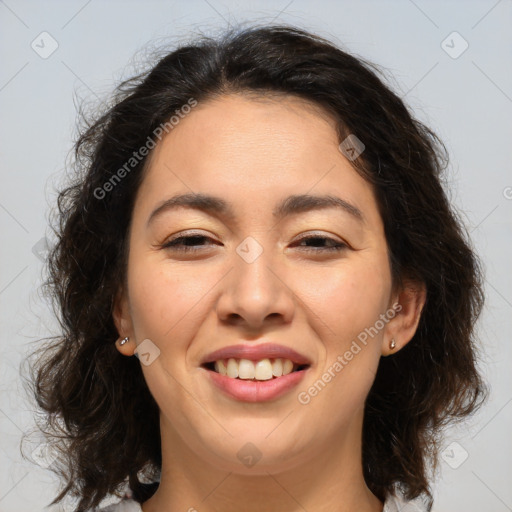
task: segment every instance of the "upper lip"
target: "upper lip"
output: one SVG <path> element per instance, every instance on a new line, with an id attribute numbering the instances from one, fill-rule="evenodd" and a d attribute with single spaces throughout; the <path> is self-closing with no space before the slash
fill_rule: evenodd
<path id="1" fill-rule="evenodd" d="M 238 359 L 246 359 L 254 361 L 258 361 L 265 358 L 272 359 L 281 358 L 290 360 L 294 363 L 301 365 L 310 365 L 311 363 L 307 357 L 299 353 L 292 348 L 274 343 L 267 342 L 255 345 L 253 344 L 239 344 L 221 348 L 211 353 L 204 357 L 201 364 L 211 363 L 217 361 L 231 358 Z"/>

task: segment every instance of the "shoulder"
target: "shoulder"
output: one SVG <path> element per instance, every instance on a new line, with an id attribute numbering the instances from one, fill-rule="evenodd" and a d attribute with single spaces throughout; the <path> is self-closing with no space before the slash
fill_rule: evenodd
<path id="1" fill-rule="evenodd" d="M 410 501 L 406 500 L 400 492 L 397 492 L 396 495 L 389 495 L 384 504 L 383 512 L 428 512 L 431 510 L 431 506 L 426 498 L 422 496 Z"/>
<path id="2" fill-rule="evenodd" d="M 118 503 L 109 505 L 106 507 L 97 510 L 96 512 L 142 512 L 142 509 L 139 503 L 133 500 L 129 499 L 124 499 Z"/>

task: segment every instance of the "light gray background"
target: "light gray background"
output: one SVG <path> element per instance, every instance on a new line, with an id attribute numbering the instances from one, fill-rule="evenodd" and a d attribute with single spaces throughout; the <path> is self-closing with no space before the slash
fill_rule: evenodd
<path id="1" fill-rule="evenodd" d="M 74 92 L 92 99 L 105 98 L 117 80 L 132 73 L 126 65 L 149 41 L 161 42 L 189 35 L 192 30 L 214 32 L 230 23 L 251 20 L 288 22 L 310 29 L 389 69 L 394 77 L 393 87 L 403 96 L 419 118 L 428 123 L 447 144 L 452 159 L 449 174 L 452 200 L 463 213 L 486 268 L 487 303 L 479 328 L 485 353 L 481 366 L 490 383 L 493 394 L 485 408 L 468 424 L 448 432 L 439 477 L 434 486 L 435 499 L 434 512 L 512 511 L 512 435 L 511 317 L 512 309 L 511 275 L 512 141 L 511 0 L 451 1 L 402 0 L 392 1 L 314 1 L 288 0 L 256 2 L 227 0 L 193 0 L 185 2 L 57 1 L 36 2 L 0 0 L 1 65 L 0 69 L 1 147 L 0 215 L 1 237 L 0 270 L 0 512 L 41 512 L 55 494 L 56 482 L 52 474 L 22 459 L 19 452 L 20 436 L 34 425 L 19 375 L 19 364 L 37 338 L 48 334 L 54 325 L 47 307 L 37 293 L 42 268 L 40 240 L 46 235 L 48 207 L 55 200 L 54 185 L 59 181 L 75 130 Z M 45 30 L 58 42 L 58 49 L 45 60 L 30 47 L 33 40 L 48 52 L 50 40 L 39 35 Z M 451 58 L 463 48 L 463 42 L 456 34 L 440 45 L 455 30 L 470 46 L 457 58 Z"/>

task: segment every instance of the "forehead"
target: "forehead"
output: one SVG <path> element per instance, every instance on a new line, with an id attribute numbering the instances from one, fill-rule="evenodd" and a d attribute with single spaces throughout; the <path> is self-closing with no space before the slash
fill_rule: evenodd
<path id="1" fill-rule="evenodd" d="M 172 195 L 178 192 L 206 193 L 223 197 L 235 204 L 240 198 L 240 206 L 248 206 L 247 201 L 259 204 L 292 194 L 304 194 L 311 191 L 320 194 L 338 194 L 358 204 L 374 200 L 371 187 L 353 168 L 339 150 L 339 142 L 334 118 L 321 107 L 292 96 L 265 97 L 248 95 L 228 95 L 201 103 L 194 107 L 153 150 L 140 191 L 141 195 L 162 199 L 164 195 Z"/>
<path id="2" fill-rule="evenodd" d="M 166 148 L 182 146 L 184 150 L 204 150 L 194 154 L 197 161 L 202 160 L 205 155 L 211 160 L 217 157 L 225 157 L 227 151 L 232 151 L 232 157 L 238 157 L 238 165 L 245 159 L 248 166 L 254 163 L 253 158 L 258 152 L 261 159 L 271 155 L 274 160 L 280 155 L 283 160 L 289 159 L 291 150 L 295 156 L 304 158 L 307 154 L 306 148 L 321 143 L 320 151 L 337 140 L 334 121 L 321 108 L 299 98 L 287 96 L 265 97 L 250 95 L 227 95 L 201 102 L 185 117 L 179 123 L 162 142 L 155 152 L 155 157 Z"/>
<path id="3" fill-rule="evenodd" d="M 314 159 L 311 150 L 315 147 L 317 153 L 337 144 L 337 138 L 334 120 L 320 107 L 295 97 L 282 95 L 269 97 L 237 94 L 223 96 L 201 102 L 182 118 L 169 134 L 157 145 L 152 160 L 170 160 L 179 161 L 186 157 L 187 162 L 199 168 L 212 167 L 216 162 L 229 158 L 241 173 L 245 169 L 253 170 L 258 168 L 262 171 L 262 162 L 272 159 L 275 168 L 280 161 L 290 164 L 295 161 Z"/>

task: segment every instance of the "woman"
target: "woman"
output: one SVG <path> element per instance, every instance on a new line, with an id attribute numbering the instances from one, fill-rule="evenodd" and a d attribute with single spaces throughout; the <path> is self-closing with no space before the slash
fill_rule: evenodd
<path id="1" fill-rule="evenodd" d="M 121 85 L 111 108 L 83 133 L 76 146 L 76 181 L 59 196 L 59 240 L 49 260 L 50 290 L 61 312 L 62 336 L 43 349 L 34 365 L 35 397 L 47 415 L 49 433 L 61 428 L 60 461 L 55 468 L 68 483 L 53 503 L 69 495 L 79 498 L 76 511 L 92 510 L 110 493 L 125 497 L 107 511 L 358 511 L 431 510 L 431 488 L 441 428 L 474 412 L 485 398 L 485 387 L 477 371 L 473 327 L 483 302 L 478 262 L 440 184 L 446 160 L 443 145 L 379 79 L 373 67 L 320 38 L 295 28 L 275 26 L 231 32 L 216 40 L 205 38 L 167 54 L 147 73 Z"/>

